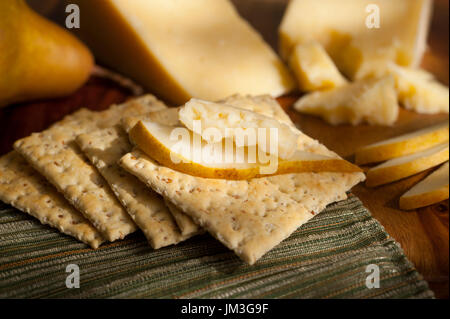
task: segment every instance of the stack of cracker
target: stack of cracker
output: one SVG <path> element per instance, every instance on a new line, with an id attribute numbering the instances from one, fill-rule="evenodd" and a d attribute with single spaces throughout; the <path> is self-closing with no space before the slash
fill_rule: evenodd
<path id="1" fill-rule="evenodd" d="M 177 109 L 170 109 L 150 94 L 119 105 L 114 105 L 104 112 L 95 112 L 84 109 L 66 117 L 46 130 L 17 141 L 12 152 L 0 158 L 0 199 L 7 203 L 68 235 L 72 236 L 94 248 L 106 241 L 117 241 L 140 228 L 154 249 L 178 243 L 205 231 L 209 233 L 235 252 L 242 260 L 252 264 L 329 204 L 346 198 L 346 192 L 365 178 L 363 173 L 312 173 L 288 174 L 244 180 L 207 179 L 182 173 L 161 165 L 131 144 L 127 133 L 139 120 L 152 120 L 169 125 L 177 121 Z M 243 108 L 272 117 L 287 124 L 300 135 L 298 147 L 322 155 L 339 157 L 324 146 L 297 130 L 287 115 L 273 98 L 266 96 L 250 97 L 234 96 L 225 100 L 227 104 Z"/>

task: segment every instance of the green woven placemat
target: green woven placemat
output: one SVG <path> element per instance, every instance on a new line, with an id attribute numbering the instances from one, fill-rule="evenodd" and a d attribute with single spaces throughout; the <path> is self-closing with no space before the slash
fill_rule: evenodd
<path id="1" fill-rule="evenodd" d="M 71 238 L 41 224 L 27 215 L 0 203 L 0 297 L 5 298 L 188 298 L 424 298 L 432 298 L 433 294 L 421 276 L 407 259 L 399 246 L 370 214 L 356 197 L 351 195 L 348 200 L 333 204 L 299 229 L 252 266 L 245 265 L 232 253 L 209 235 L 198 236 L 179 245 L 152 251 L 141 233 L 134 234 L 121 241 L 101 246 L 98 250 L 93 250 Z M 70 264 L 77 264 L 80 270 L 80 288 L 66 288 L 66 266 Z M 380 288 L 366 288 L 367 266 L 372 264 L 379 266 Z"/>

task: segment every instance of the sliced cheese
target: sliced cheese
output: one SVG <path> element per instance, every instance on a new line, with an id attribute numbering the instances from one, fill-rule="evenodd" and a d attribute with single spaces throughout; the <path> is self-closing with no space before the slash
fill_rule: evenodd
<path id="1" fill-rule="evenodd" d="M 390 160 L 368 170 L 366 176 L 367 176 L 366 183 L 367 186 L 372 187 L 396 181 L 421 172 L 438 165 L 449 160 L 449 144 L 446 142 L 431 148 L 424 151 L 401 157 Z"/>
<path id="2" fill-rule="evenodd" d="M 194 97 L 210 100 L 217 100 L 236 93 L 249 94 L 267 94 L 278 96 L 291 90 L 296 85 L 287 69 L 269 46 L 262 38 L 246 21 L 241 18 L 229 0 L 132 0 L 104 0 L 100 1 L 82 0 L 74 0 L 80 7 L 82 18 L 80 33 L 82 38 L 91 48 L 99 60 L 133 79 L 168 101 L 179 105 Z"/>
<path id="3" fill-rule="evenodd" d="M 196 99 L 192 99 L 179 110 L 179 120 L 189 129 L 195 133 L 201 135 L 204 140 L 211 142 L 212 135 L 210 135 L 214 129 L 220 134 L 219 139 L 230 138 L 239 147 L 257 145 L 264 152 L 276 155 L 284 159 L 290 158 L 296 149 L 298 134 L 295 133 L 290 126 L 275 119 L 249 110 L 232 106 L 222 103 L 215 103 Z M 194 121 L 198 121 L 199 126 L 194 125 Z"/>
<path id="4" fill-rule="evenodd" d="M 418 66 L 426 48 L 426 41 L 432 9 L 432 0 L 332 0 L 292 0 L 288 7 L 279 30 L 281 55 L 287 60 L 298 43 L 303 44 L 314 40 L 321 43 L 344 74 L 353 79 L 365 77 L 382 65 L 387 61 L 391 61 L 403 66 Z"/>
<path id="5" fill-rule="evenodd" d="M 400 197 L 399 205 L 401 209 L 409 210 L 434 204 L 449 198 L 449 161 L 439 168 Z"/>
<path id="6" fill-rule="evenodd" d="M 156 161 L 168 167 L 187 174 L 207 178 L 217 178 L 235 180 L 241 180 L 278 174 L 327 171 L 336 172 L 357 172 L 361 171 L 358 167 L 344 160 L 297 150 L 289 160 L 283 160 L 260 152 L 257 146 L 235 147 L 230 139 L 215 143 L 208 143 L 200 138 L 202 137 L 183 127 L 177 127 L 165 125 L 154 122 L 145 122 L 139 121 L 130 132 L 130 138 L 139 148 Z"/>
<path id="7" fill-rule="evenodd" d="M 380 79 L 371 78 L 354 82 L 334 89 L 323 91 L 317 91 L 306 95 L 299 99 L 294 105 L 294 109 L 300 112 L 319 116 L 333 125 L 349 123 L 355 125 L 365 122 L 376 125 L 391 125 L 397 120 L 399 109 L 393 76 L 386 76 Z"/>
<path id="8" fill-rule="evenodd" d="M 242 95 L 234 95 L 222 100 L 218 102 L 223 103 L 232 106 L 245 109 L 251 111 L 270 117 L 274 118 L 281 122 L 291 126 L 295 128 L 295 126 L 287 113 L 283 109 L 277 101 L 276 99 L 268 95 L 251 96 L 249 95 L 244 96 Z"/>
<path id="9" fill-rule="evenodd" d="M 317 42 L 313 42 L 309 43 L 296 45 L 289 60 L 289 65 L 296 77 L 298 85 L 299 91 L 309 91 L 329 89 L 344 85 L 348 82 L 340 73 L 322 45 Z"/>
<path id="10" fill-rule="evenodd" d="M 287 114 L 278 103 L 277 100 L 269 95 L 260 95 L 256 96 L 236 94 L 219 101 L 218 103 L 222 103 L 251 111 L 273 118 L 275 118 L 281 122 L 290 126 L 296 130 L 295 126 Z M 180 107 L 175 108 L 168 108 L 146 114 L 143 119 L 141 116 L 140 120 L 144 119 L 166 125 L 177 126 L 182 125 L 179 121 L 178 114 Z M 124 128 L 128 132 L 140 119 L 126 117 L 122 120 Z"/>
<path id="11" fill-rule="evenodd" d="M 419 152 L 444 142 L 448 142 L 449 138 L 449 123 L 446 122 L 410 133 L 399 136 L 376 143 L 366 146 L 358 150 L 355 154 L 355 161 L 358 165 L 363 164 L 379 162 Z"/>
<path id="12" fill-rule="evenodd" d="M 388 72 L 394 75 L 396 82 L 396 86 L 400 103 L 407 109 L 420 113 L 430 114 L 441 113 L 449 113 L 449 88 L 438 82 L 434 78 L 431 74 L 423 70 L 417 69 L 410 69 L 390 64 Z"/>

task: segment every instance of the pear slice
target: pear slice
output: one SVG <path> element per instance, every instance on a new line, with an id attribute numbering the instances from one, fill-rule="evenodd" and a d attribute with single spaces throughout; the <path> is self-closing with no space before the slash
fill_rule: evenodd
<path id="1" fill-rule="evenodd" d="M 300 98 L 294 105 L 294 109 L 299 112 L 319 116 L 331 124 L 335 125 L 348 123 L 355 125 L 365 122 L 375 125 L 391 125 L 397 120 L 399 109 L 394 79 L 390 74 L 379 79 L 372 78 L 361 80 L 329 90 L 312 92 Z"/>
<path id="2" fill-rule="evenodd" d="M 208 143 L 200 138 L 201 136 L 183 127 L 170 126 L 152 122 L 139 121 L 130 131 L 130 138 L 139 148 L 159 163 L 175 170 L 198 177 L 235 180 L 241 180 L 278 174 L 309 172 L 361 172 L 358 167 L 344 160 L 296 150 L 290 160 L 283 160 L 273 155 L 268 155 L 260 151 L 257 146 L 236 147 L 229 138 L 216 143 Z M 179 136 L 184 136 L 180 141 Z"/>
<path id="3" fill-rule="evenodd" d="M 401 209 L 409 210 L 434 204 L 449 198 L 449 162 L 447 162 L 439 168 L 400 197 L 399 205 Z"/>
<path id="4" fill-rule="evenodd" d="M 322 45 L 317 42 L 310 42 L 303 44 L 298 44 L 294 49 L 289 61 L 289 64 L 297 79 L 298 85 L 300 91 L 310 91 L 327 89 L 331 89 L 349 83 L 338 70 L 336 66 L 325 50 Z"/>
<path id="5" fill-rule="evenodd" d="M 420 152 L 401 157 L 395 158 L 381 164 L 368 170 L 367 175 L 366 185 L 372 187 L 392 182 L 421 172 L 438 165 L 448 160 L 449 158 L 449 144 L 446 142 Z"/>
<path id="6" fill-rule="evenodd" d="M 357 165 L 379 162 L 419 152 L 449 140 L 449 123 L 445 122 L 420 130 L 389 139 L 363 147 L 355 152 L 355 161 Z"/>
<path id="7" fill-rule="evenodd" d="M 298 136 L 290 126 L 275 119 L 255 112 L 221 103 L 217 103 L 195 99 L 192 99 L 179 110 L 179 118 L 180 122 L 193 132 L 202 136 L 203 139 L 210 142 L 210 137 L 206 133 L 212 129 L 217 129 L 223 138 L 230 138 L 238 147 L 258 145 L 261 150 L 267 153 L 277 155 L 281 158 L 286 159 L 290 158 L 293 154 L 296 148 Z M 194 121 L 199 121 L 199 126 L 194 125 Z M 270 145 L 275 140 L 277 145 Z"/>

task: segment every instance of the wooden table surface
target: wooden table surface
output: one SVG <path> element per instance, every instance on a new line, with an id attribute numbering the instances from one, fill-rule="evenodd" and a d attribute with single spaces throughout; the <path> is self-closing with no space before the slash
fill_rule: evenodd
<path id="1" fill-rule="evenodd" d="M 432 206 L 409 212 L 398 210 L 398 197 L 430 172 L 425 172 L 398 182 L 375 188 L 367 188 L 362 184 L 355 187 L 353 191 L 392 237 L 400 243 L 406 254 L 429 283 L 438 298 L 449 298 L 449 204 L 448 200 Z M 67 114 L 81 107 L 86 107 L 96 110 L 106 109 L 110 104 L 122 102 L 130 96 L 130 91 L 106 79 L 92 77 L 82 88 L 72 95 L 64 98 L 20 104 L 0 109 L 0 155 L 10 151 L 15 140 L 44 129 Z M 294 95 L 278 99 L 294 121 L 305 133 L 319 140 L 331 149 L 349 159 L 358 147 L 430 125 L 448 119 L 448 115 L 421 115 L 402 110 L 398 122 L 391 128 L 362 125 L 356 127 L 343 125 L 339 126 L 331 126 L 317 118 L 296 113 L 290 107 L 295 100 Z M 423 61 L 423 67 L 433 72 L 437 78 L 448 85 L 449 78 L 448 19 L 448 0 L 435 1 L 434 16 L 429 41 L 430 47 Z M 286 0 L 234 0 L 238 5 L 239 12 L 249 20 L 263 35 L 272 46 L 276 47 L 276 30 L 286 4 Z"/>

